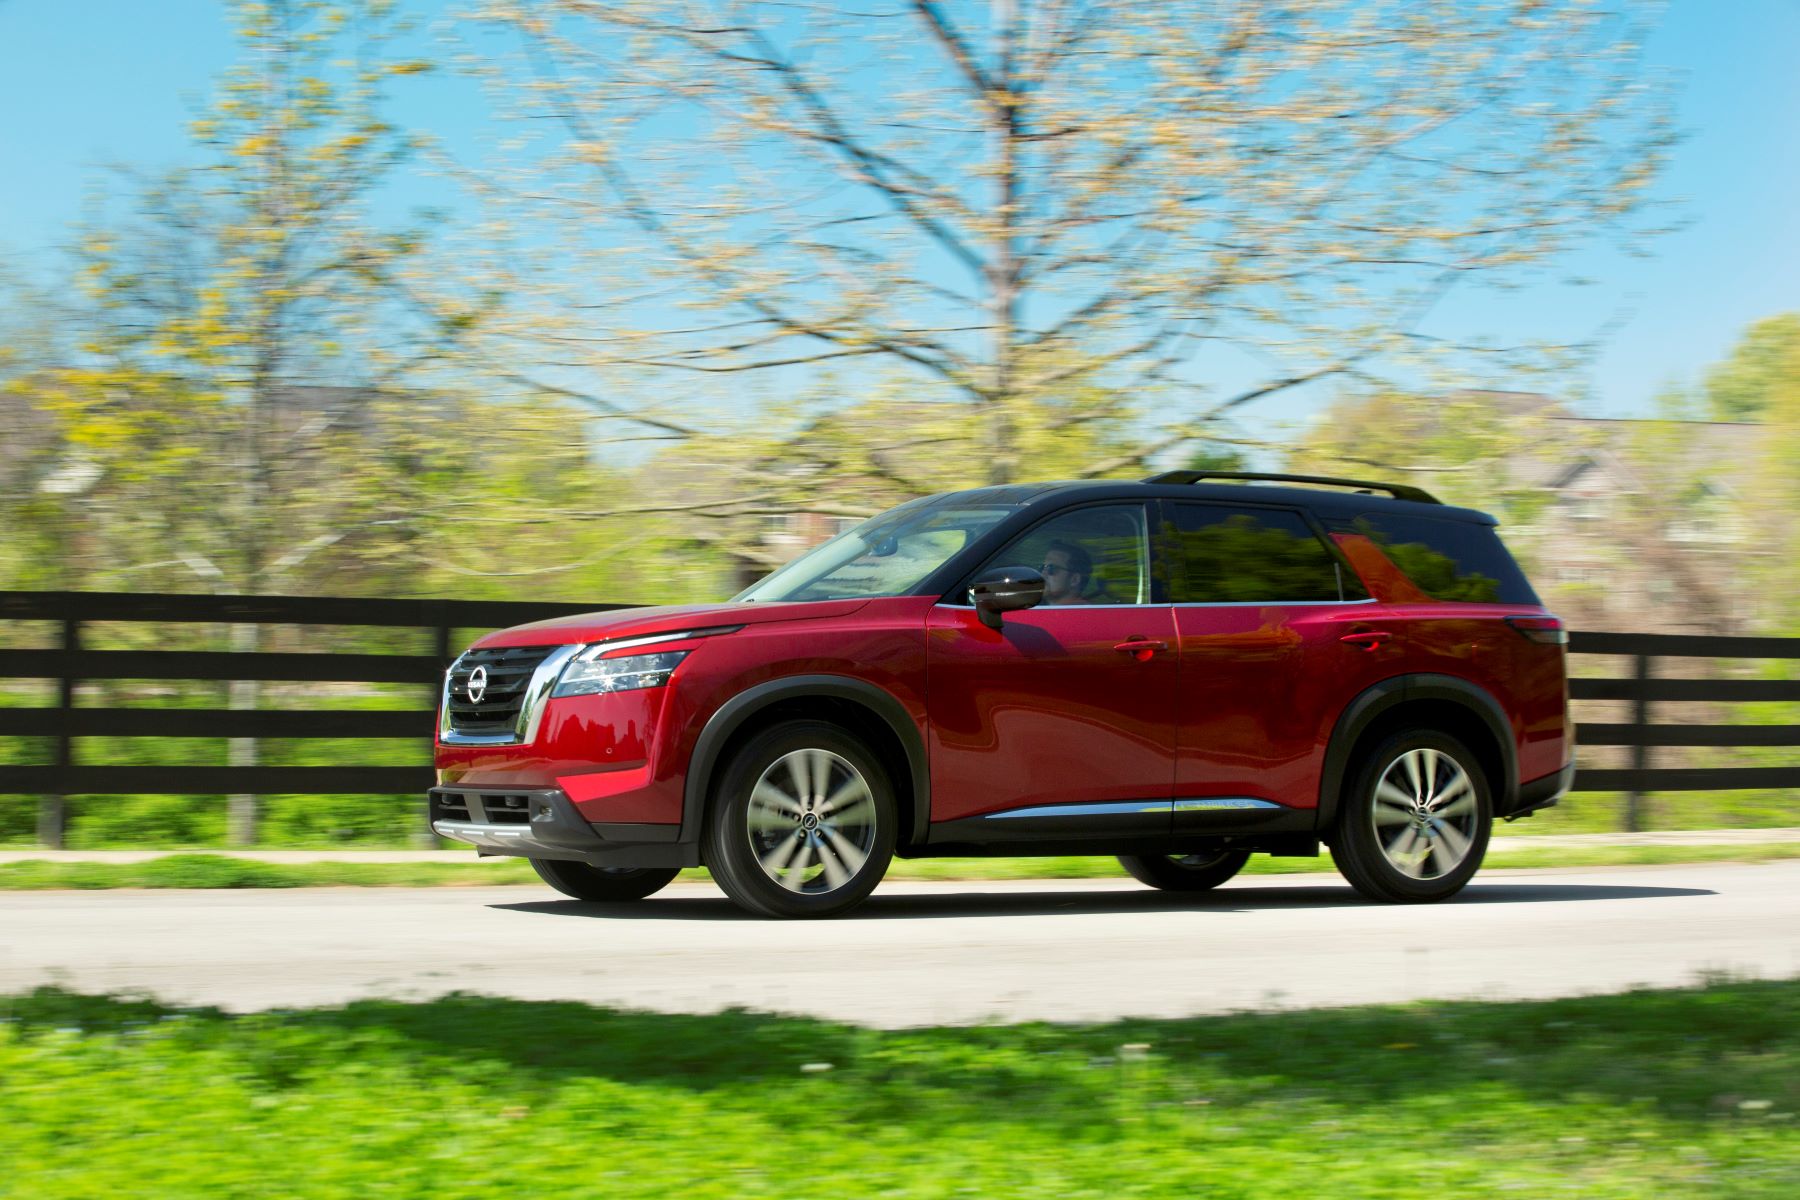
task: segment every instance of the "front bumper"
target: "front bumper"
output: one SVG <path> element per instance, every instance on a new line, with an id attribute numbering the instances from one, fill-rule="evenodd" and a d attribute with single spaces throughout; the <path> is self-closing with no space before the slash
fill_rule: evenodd
<path id="1" fill-rule="evenodd" d="M 699 865 L 698 844 L 680 843 L 678 824 L 592 823 L 585 820 L 567 795 L 558 788 L 520 788 L 443 785 L 429 789 L 428 800 L 431 828 L 437 835 L 473 845 L 479 854 L 580 861 L 601 867 L 683 867 Z"/>

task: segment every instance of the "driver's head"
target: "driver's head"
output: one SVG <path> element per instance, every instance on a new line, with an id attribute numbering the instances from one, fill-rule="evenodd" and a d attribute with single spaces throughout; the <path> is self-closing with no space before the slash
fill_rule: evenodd
<path id="1" fill-rule="evenodd" d="M 1051 542 L 1047 548 L 1041 570 L 1046 582 L 1044 602 L 1052 604 L 1070 604 L 1079 602 L 1089 580 L 1092 568 L 1091 556 L 1081 546 L 1065 541 L 1057 540 Z"/>

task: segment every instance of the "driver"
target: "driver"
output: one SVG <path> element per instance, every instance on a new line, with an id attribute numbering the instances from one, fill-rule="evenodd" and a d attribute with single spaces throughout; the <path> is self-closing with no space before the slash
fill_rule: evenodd
<path id="1" fill-rule="evenodd" d="M 1072 605 L 1081 603 L 1092 572 L 1092 560 L 1088 552 L 1077 544 L 1058 539 L 1049 543 L 1041 570 L 1045 580 L 1044 605 Z"/>

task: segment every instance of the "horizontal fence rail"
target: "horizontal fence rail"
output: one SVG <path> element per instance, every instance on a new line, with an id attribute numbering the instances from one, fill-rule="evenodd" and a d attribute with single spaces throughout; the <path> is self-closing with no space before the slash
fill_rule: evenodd
<path id="1" fill-rule="evenodd" d="M 0 793 L 47 796 L 40 837 L 58 845 L 68 796 L 123 794 L 371 795 L 421 793 L 431 785 L 430 738 L 442 673 L 461 646 L 457 636 L 583 612 L 621 609 L 630 605 L 266 596 L 153 595 L 122 593 L 0 592 L 0 623 L 47 622 L 58 632 L 54 648 L 0 649 L 0 679 L 54 680 L 59 694 L 55 707 L 0 707 L 0 735 L 52 739 L 54 761 L 40 765 L 0 765 Z M 1577 745 L 1629 748 L 1629 768 L 1581 768 L 1574 790 L 1627 793 L 1627 827 L 1639 827 L 1644 795 L 1655 792 L 1800 788 L 1800 766 L 1651 767 L 1654 747 L 1800 747 L 1800 725 L 1654 723 L 1652 705 L 1800 702 L 1800 679 L 1660 678 L 1656 667 L 1664 660 L 1800 660 L 1800 639 L 1575 632 L 1568 647 L 1572 656 L 1609 658 L 1627 667 L 1611 677 L 1570 679 L 1572 700 L 1629 702 L 1631 721 L 1580 723 Z M 427 763 L 414 766 L 107 766 L 78 762 L 77 740 L 95 737 L 275 739 L 390 739 L 417 741 Z M 83 682 L 150 681 L 416 685 L 420 707 L 405 710 L 101 707 L 78 707 L 75 688 Z M 195 624 L 359 627 L 418 631 L 431 653 L 95 649 L 83 637 L 100 623 L 145 627 Z"/>
<path id="2" fill-rule="evenodd" d="M 1626 793 L 1626 828 L 1633 832 L 1643 828 L 1644 797 L 1649 793 L 1800 788 L 1800 766 L 1732 767 L 1650 767 L 1650 751 L 1657 747 L 1763 747 L 1800 745 L 1800 725 L 1653 723 L 1652 704 L 1800 702 L 1800 680 L 1657 678 L 1658 661 L 1673 659 L 1776 661 L 1800 659 L 1800 638 L 1750 637 L 1574 632 L 1570 638 L 1570 654 L 1630 660 L 1630 676 L 1570 679 L 1571 700 L 1628 701 L 1633 705 L 1630 723 L 1581 723 L 1576 730 L 1577 746 L 1628 746 L 1632 762 L 1628 769 L 1579 768 L 1573 788 L 1577 791 Z"/>
<path id="3" fill-rule="evenodd" d="M 59 701 L 55 707 L 0 707 L 0 735 L 53 738 L 54 760 L 46 765 L 0 765 L 0 793 L 45 796 L 38 820 L 39 840 L 53 846 L 62 844 L 69 796 L 131 794 L 214 795 L 340 795 L 421 794 L 434 783 L 429 745 L 443 673 L 459 649 L 457 632 L 478 632 L 578 613 L 619 609 L 629 605 L 266 596 L 153 595 L 122 593 L 0 592 L 0 623 L 47 622 L 58 630 L 56 648 L 0 649 L 0 678 L 56 681 Z M 297 739 L 333 738 L 406 740 L 419 745 L 422 761 L 419 766 L 90 765 L 77 762 L 77 738 L 98 737 Z M 124 680 L 416 685 L 419 707 L 403 710 L 77 707 L 75 688 L 82 682 Z M 83 635 L 101 622 L 153 628 L 174 625 L 334 626 L 416 631 L 433 648 L 429 654 L 405 653 L 103 649 L 86 648 Z"/>

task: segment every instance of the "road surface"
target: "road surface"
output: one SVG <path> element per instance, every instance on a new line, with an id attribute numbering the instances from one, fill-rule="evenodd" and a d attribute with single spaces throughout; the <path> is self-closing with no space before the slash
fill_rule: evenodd
<path id="1" fill-rule="evenodd" d="M 533 887 L 204 891 L 0 892 L 0 994 L 51 982 L 82 990 L 149 992 L 164 1000 L 246 1010 L 339 1003 L 370 995 L 420 999 L 458 990 L 533 999 L 579 1000 L 638 1009 L 700 1013 L 736 1006 L 887 1027 L 1027 1020 L 1080 1021 L 1443 998 L 1534 998 L 1685 984 L 1711 971 L 1761 977 L 1800 976 L 1800 862 L 1484 872 L 1458 900 L 1440 906 L 1390 907 L 1365 903 L 1333 875 L 1249 876 L 1199 898 L 1168 896 L 1123 880 L 888 884 L 851 917 L 825 922 L 769 922 L 745 917 L 709 885 L 678 885 L 640 905 L 590 906 Z"/>

